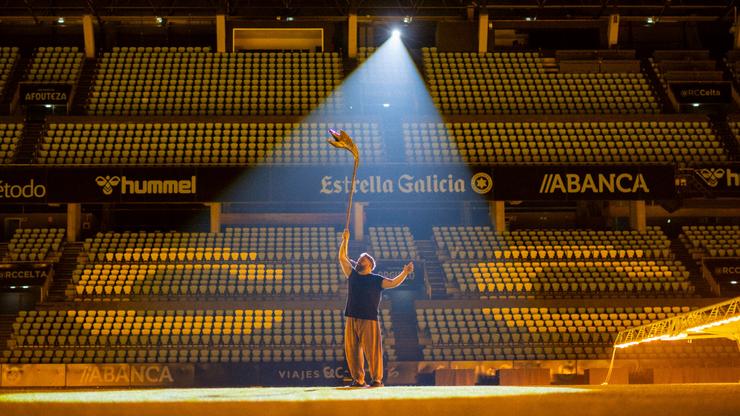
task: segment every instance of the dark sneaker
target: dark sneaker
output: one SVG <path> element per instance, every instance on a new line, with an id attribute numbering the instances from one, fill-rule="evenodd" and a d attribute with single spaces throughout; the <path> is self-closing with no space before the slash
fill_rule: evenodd
<path id="1" fill-rule="evenodd" d="M 382 387 L 385 385 L 380 381 L 375 381 L 369 386 L 373 388 L 378 387 Z"/>
<path id="2" fill-rule="evenodd" d="M 363 382 L 362 384 L 356 381 L 353 381 L 353 382 L 345 387 L 350 388 L 365 388 L 369 386 Z"/>

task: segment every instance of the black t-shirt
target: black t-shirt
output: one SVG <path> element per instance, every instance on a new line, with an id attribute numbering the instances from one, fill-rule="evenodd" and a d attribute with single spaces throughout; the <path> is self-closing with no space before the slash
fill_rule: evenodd
<path id="1" fill-rule="evenodd" d="M 384 277 L 374 274 L 361 275 L 354 268 L 348 278 L 348 291 L 347 302 L 345 310 L 345 316 L 369 320 L 378 320 L 379 306 L 381 300 L 382 284 Z"/>

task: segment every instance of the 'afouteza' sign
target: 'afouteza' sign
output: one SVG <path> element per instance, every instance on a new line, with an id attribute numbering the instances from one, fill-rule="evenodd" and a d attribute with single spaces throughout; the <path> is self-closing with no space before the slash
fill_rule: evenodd
<path id="1" fill-rule="evenodd" d="M 686 104 L 696 103 L 707 104 L 731 103 L 732 99 L 732 88 L 730 81 L 708 81 L 706 82 L 671 82 L 669 85 L 679 103 Z"/>
<path id="2" fill-rule="evenodd" d="M 21 83 L 19 86 L 20 103 L 24 105 L 67 105 L 71 99 L 72 85 L 65 83 Z"/>

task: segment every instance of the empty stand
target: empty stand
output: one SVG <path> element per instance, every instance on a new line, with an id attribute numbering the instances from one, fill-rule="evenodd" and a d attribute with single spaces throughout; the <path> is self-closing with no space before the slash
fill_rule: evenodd
<path id="1" fill-rule="evenodd" d="M 99 61 L 87 105 L 88 114 L 165 115 L 293 115 L 306 114 L 321 104 L 326 111 L 334 111 L 341 107 L 341 96 L 331 94 L 343 77 L 342 61 L 338 53 L 211 53 L 209 48 L 138 47 L 134 48 L 117 48 L 103 54 Z"/>
<path id="2" fill-rule="evenodd" d="M 80 76 L 84 59 L 84 54 L 75 47 L 41 47 L 37 48 L 26 72 L 24 80 L 31 82 L 50 82 L 75 83 Z"/>
<path id="3" fill-rule="evenodd" d="M 618 332 L 625 328 L 640 325 L 690 311 L 690 307 L 668 306 L 657 307 L 613 308 L 587 308 L 579 307 L 557 308 L 454 308 L 446 307 L 417 309 L 419 336 L 425 360 L 480 360 L 605 359 L 610 356 L 612 343 Z M 737 354 L 736 346 L 731 343 L 719 342 L 709 347 L 696 347 L 685 344 L 677 348 L 664 344 L 650 345 L 647 350 L 639 349 L 620 351 L 620 358 L 699 358 L 707 356 L 732 356 Z"/>
<path id="4" fill-rule="evenodd" d="M 724 77 L 723 72 L 718 66 L 717 60 L 711 58 L 708 50 L 656 50 L 650 60 L 651 64 L 656 72 L 664 88 L 668 89 L 668 84 L 673 81 L 722 81 Z"/>
<path id="5" fill-rule="evenodd" d="M 23 133 L 23 123 L 17 123 L 13 122 L 9 123 L 4 122 L 0 122 L 0 162 L 5 164 L 13 162 L 18 150 Z"/>
<path id="6" fill-rule="evenodd" d="M 488 298 L 529 298 L 534 297 L 557 298 L 590 297 L 691 297 L 696 290 L 689 280 L 689 272 L 681 262 L 673 258 L 668 238 L 658 228 L 649 228 L 646 233 L 611 231 L 571 230 L 517 231 L 496 233 L 489 227 L 434 227 L 434 235 L 449 291 L 459 291 L 461 295 Z"/>
<path id="7" fill-rule="evenodd" d="M 82 309 L 22 311 L 13 324 L 13 334 L 9 344 L 10 348 L 3 353 L 3 361 L 15 363 L 189 363 L 290 362 L 336 361 L 343 360 L 343 318 L 341 309 L 320 308 L 312 309 L 190 309 L 186 310 L 138 309 Z M 393 353 L 393 344 L 388 311 L 384 310 L 381 317 L 388 338 L 386 346 L 389 355 Z"/>
<path id="8" fill-rule="evenodd" d="M 659 111 L 659 105 L 651 89 L 647 78 L 639 70 L 635 72 L 585 73 L 560 73 L 554 58 L 545 58 L 536 52 L 495 52 L 489 53 L 439 52 L 434 48 L 423 48 L 424 70 L 433 100 L 443 112 L 453 114 L 558 114 L 562 113 L 599 114 L 655 113 Z"/>
<path id="9" fill-rule="evenodd" d="M 525 262 L 509 261 L 469 263 L 444 263 L 443 267 L 449 284 L 457 285 L 463 294 L 479 294 L 485 298 L 509 298 L 554 297 L 567 298 L 582 297 L 586 298 L 597 297 L 684 297 L 692 295 L 695 289 L 689 281 L 689 273 L 680 262 L 669 260 L 645 261 L 626 261 L 606 260 L 604 261 L 545 261 Z"/>
<path id="10" fill-rule="evenodd" d="M 74 272 L 67 296 L 72 299 L 127 300 L 138 298 L 175 299 L 185 297 L 211 298 L 228 297 L 270 298 L 276 297 L 309 299 L 335 297 L 344 291 L 344 278 L 334 256 L 333 248 L 338 246 L 340 236 L 332 227 L 248 227 L 244 228 L 227 228 L 224 233 L 149 233 L 145 232 L 103 233 L 85 241 L 78 266 Z"/>
<path id="11" fill-rule="evenodd" d="M 352 163 L 352 156 L 347 152 L 338 152 L 325 144 L 327 128 L 344 129 L 354 136 L 363 138 L 357 141 L 364 163 L 374 163 L 382 161 L 386 155 L 377 123 L 339 123 L 330 126 L 325 123 L 279 123 L 201 122 L 174 123 L 166 122 L 101 122 L 96 120 L 84 123 L 49 123 L 36 156 L 38 163 L 51 164 L 246 164 L 268 163 L 315 164 L 324 163 L 339 164 Z"/>
<path id="12" fill-rule="evenodd" d="M 369 227 L 369 232 L 372 255 L 385 259 L 416 259 L 418 256 L 414 240 L 409 227 L 404 226 L 402 227 Z"/>
<path id="13" fill-rule="evenodd" d="M 403 128 L 404 143 L 407 160 L 418 163 L 539 163 L 675 163 L 682 165 L 693 163 L 725 161 L 729 159 L 720 137 L 708 121 L 647 120 L 643 121 L 575 121 L 568 121 L 417 123 L 404 123 Z"/>
<path id="14" fill-rule="evenodd" d="M 58 260 L 62 250 L 62 245 L 65 231 L 62 229 L 50 228 L 24 228 L 22 229 L 17 229 L 8 244 L 8 252 L 6 260 L 17 261 L 54 261 Z"/>
<path id="15" fill-rule="evenodd" d="M 695 260 L 699 260 L 703 257 L 740 257 L 740 226 L 734 225 L 728 225 L 724 226 L 682 226 L 683 236 L 690 252 Z"/>
<path id="16" fill-rule="evenodd" d="M 20 56 L 18 47 L 0 47 L 0 97 L 11 92 L 6 91 L 6 85 L 17 63 Z"/>

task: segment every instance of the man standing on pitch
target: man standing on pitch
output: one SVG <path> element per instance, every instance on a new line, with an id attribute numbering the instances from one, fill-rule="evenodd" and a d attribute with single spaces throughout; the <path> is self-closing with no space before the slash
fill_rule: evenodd
<path id="1" fill-rule="evenodd" d="M 380 325 L 378 321 L 379 309 L 382 290 L 398 287 L 413 270 L 413 263 L 408 263 L 400 274 L 391 279 L 372 273 L 376 265 L 374 258 L 367 253 L 362 253 L 355 262 L 348 257 L 349 230 L 345 229 L 343 233 L 338 258 L 344 274 L 348 279 L 348 293 L 345 314 L 346 320 L 344 340 L 345 344 L 345 353 L 348 365 L 353 381 L 348 387 L 368 387 L 365 383 L 364 356 L 366 355 L 369 366 L 370 374 L 373 380 L 371 387 L 383 387 L 383 356 Z"/>

